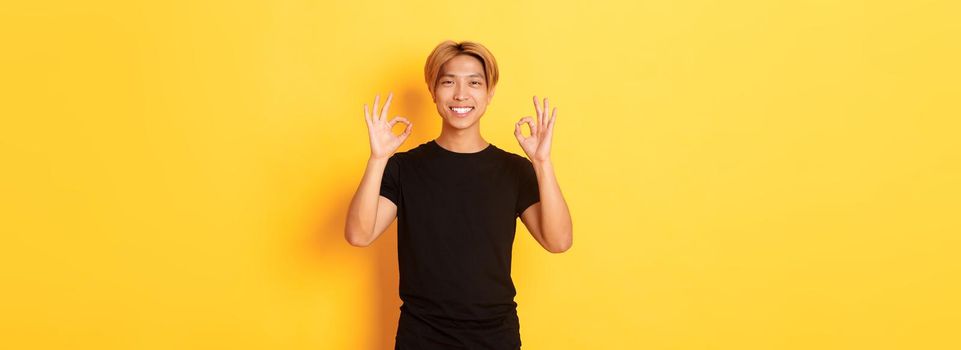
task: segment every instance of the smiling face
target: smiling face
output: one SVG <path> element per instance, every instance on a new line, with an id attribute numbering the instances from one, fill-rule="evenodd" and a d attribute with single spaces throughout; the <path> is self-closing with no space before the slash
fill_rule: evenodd
<path id="1" fill-rule="evenodd" d="M 434 93 L 434 102 L 440 115 L 448 125 L 457 129 L 466 129 L 472 127 L 484 113 L 493 95 L 493 90 L 489 93 L 484 74 L 484 68 L 481 61 L 471 55 L 457 55 L 444 64 L 440 71 Z"/>

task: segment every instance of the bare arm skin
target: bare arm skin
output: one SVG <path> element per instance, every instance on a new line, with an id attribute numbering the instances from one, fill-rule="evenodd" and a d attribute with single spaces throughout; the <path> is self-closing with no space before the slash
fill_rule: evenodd
<path id="1" fill-rule="evenodd" d="M 406 139 L 412 131 L 412 124 L 405 118 L 396 116 L 390 121 L 386 120 L 393 93 L 389 94 L 382 111 L 378 112 L 379 100 L 379 95 L 375 97 L 373 112 L 368 112 L 368 106 L 364 104 L 365 119 L 368 127 L 371 151 L 362 180 L 351 201 L 347 215 L 345 229 L 345 238 L 350 245 L 361 247 L 366 247 L 373 243 L 393 221 L 396 217 L 397 211 L 397 205 L 388 199 L 379 195 L 382 179 L 388 160 Z M 390 129 L 398 122 L 407 124 L 405 131 L 399 135 L 394 135 Z"/>
<path id="2" fill-rule="evenodd" d="M 534 124 L 530 116 L 521 119 L 515 126 L 515 135 L 534 167 L 538 182 L 540 201 L 527 208 L 521 215 L 521 220 L 538 243 L 548 251 L 554 253 L 560 253 L 568 250 L 573 245 L 572 221 L 569 209 L 564 199 L 555 175 L 553 165 L 550 159 L 550 147 L 557 111 L 556 106 L 548 118 L 549 103 L 547 97 L 543 101 L 543 110 L 540 106 L 535 95 L 534 100 L 535 109 L 538 115 L 538 123 Z M 526 123 L 531 127 L 531 136 L 525 138 L 521 131 L 521 126 Z"/>

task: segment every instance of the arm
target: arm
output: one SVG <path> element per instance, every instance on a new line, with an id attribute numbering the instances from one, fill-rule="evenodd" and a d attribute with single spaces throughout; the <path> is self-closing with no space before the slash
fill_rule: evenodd
<path id="1" fill-rule="evenodd" d="M 540 201 L 525 209 L 520 218 L 532 235 L 545 249 L 553 253 L 561 253 L 571 248 L 573 239 L 573 231 L 571 215 L 562 194 L 554 172 L 553 164 L 550 159 L 550 147 L 554 124 L 557 115 L 555 107 L 551 116 L 547 117 L 548 102 L 545 97 L 543 110 L 541 109 L 535 95 L 534 102 L 539 122 L 535 125 L 529 116 L 521 119 L 515 126 L 515 135 L 534 167 L 538 182 Z M 521 131 L 521 127 L 525 122 L 531 127 L 531 136 L 525 138 Z"/>
<path id="2" fill-rule="evenodd" d="M 379 195 L 381 183 L 387 160 L 373 157 L 368 160 L 367 167 L 361 182 L 351 201 L 348 211 L 345 229 L 345 238 L 352 246 L 364 247 L 368 246 L 380 236 L 383 232 L 395 219 L 398 207 L 388 199 Z"/>
<path id="3" fill-rule="evenodd" d="M 412 129 L 412 125 L 406 118 L 396 117 L 389 121 L 385 120 L 392 98 L 392 92 L 388 97 L 382 112 L 378 113 L 379 95 L 375 98 L 373 113 L 369 113 L 368 106 L 364 104 L 365 119 L 368 126 L 371 150 L 371 155 L 361 182 L 350 203 L 345 224 L 345 238 L 351 245 L 360 247 L 369 246 L 396 218 L 397 208 L 396 204 L 379 195 L 382 180 L 389 158 L 406 139 Z M 394 135 L 390 130 L 398 121 L 407 124 L 405 131 L 399 135 Z"/>
<path id="4" fill-rule="evenodd" d="M 540 201 L 532 205 L 521 214 L 521 219 L 532 235 L 545 249 L 553 253 L 560 253 L 568 250 L 572 245 L 572 221 L 570 213 L 555 176 L 552 163 L 548 162 L 534 163 L 534 168 L 537 175 L 539 190 Z"/>

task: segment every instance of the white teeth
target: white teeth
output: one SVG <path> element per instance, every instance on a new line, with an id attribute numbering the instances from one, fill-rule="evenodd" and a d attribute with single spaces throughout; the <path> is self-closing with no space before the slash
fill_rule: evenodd
<path id="1" fill-rule="evenodd" d="M 451 107 L 452 110 L 460 114 L 463 114 L 468 112 L 472 110 L 474 108 L 472 107 L 465 107 L 461 108 L 455 107 Z"/>

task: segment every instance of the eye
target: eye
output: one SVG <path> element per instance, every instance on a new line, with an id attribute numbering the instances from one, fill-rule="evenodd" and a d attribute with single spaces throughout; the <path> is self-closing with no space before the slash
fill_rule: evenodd
<path id="1" fill-rule="evenodd" d="M 475 84 L 480 85 L 482 84 L 478 81 L 473 81 L 472 84 L 473 84 L 477 83 Z"/>

